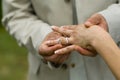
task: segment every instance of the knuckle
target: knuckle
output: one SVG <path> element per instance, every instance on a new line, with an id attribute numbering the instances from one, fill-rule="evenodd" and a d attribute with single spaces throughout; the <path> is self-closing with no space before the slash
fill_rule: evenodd
<path id="1" fill-rule="evenodd" d="M 70 50 L 70 47 L 68 47 L 64 50 Z"/>
<path id="2" fill-rule="evenodd" d="M 39 47 L 39 53 L 41 53 L 41 55 L 44 51 L 43 47 Z"/>
<path id="3" fill-rule="evenodd" d="M 71 34 L 75 34 L 75 31 L 71 30 Z"/>
<path id="4" fill-rule="evenodd" d="M 72 38 L 74 37 L 70 38 L 69 42 L 72 44 L 75 42 L 74 38 Z"/>

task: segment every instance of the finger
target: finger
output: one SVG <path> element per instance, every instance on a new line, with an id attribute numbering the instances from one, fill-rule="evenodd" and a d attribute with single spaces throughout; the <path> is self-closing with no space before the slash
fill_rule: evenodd
<path id="1" fill-rule="evenodd" d="M 72 38 L 65 37 L 61 37 L 58 39 L 58 43 L 63 45 L 67 45 L 71 44 L 72 40 Z"/>
<path id="2" fill-rule="evenodd" d="M 45 43 L 49 46 L 58 44 L 67 45 L 72 44 L 72 38 L 65 37 L 61 37 L 56 40 L 50 40 Z"/>
<path id="3" fill-rule="evenodd" d="M 46 45 L 45 46 L 41 46 L 39 49 L 39 51 L 42 56 L 49 56 L 55 53 L 53 52 L 58 49 L 62 48 L 62 45 L 60 44 L 56 44 L 58 45 L 50 46 L 50 47 Z"/>
<path id="4" fill-rule="evenodd" d="M 84 23 L 86 28 L 88 28 L 94 25 L 90 22 L 88 21 L 87 21 Z"/>
<path id="5" fill-rule="evenodd" d="M 61 64 L 62 63 L 67 59 L 66 56 L 62 55 L 60 55 L 54 54 L 54 55 L 46 57 L 45 58 L 44 56 L 45 60 L 58 64 Z"/>
<path id="6" fill-rule="evenodd" d="M 85 25 L 85 26 L 89 27 L 94 25 L 98 25 L 100 23 L 101 19 L 98 14 L 96 14 L 92 16 L 84 23 Z"/>
<path id="7" fill-rule="evenodd" d="M 61 33 L 63 35 L 70 36 L 70 34 L 74 31 L 70 30 L 67 29 L 54 26 L 52 26 L 52 29 L 57 32 Z"/>
<path id="8" fill-rule="evenodd" d="M 95 56 L 96 54 L 89 51 L 79 46 L 75 45 L 72 45 L 58 50 L 54 52 L 56 53 L 54 54 L 67 54 L 75 50 L 79 52 L 81 54 L 87 56 Z"/>
<path id="9" fill-rule="evenodd" d="M 74 51 L 76 46 L 75 45 L 71 45 L 66 47 L 55 51 L 55 54 L 68 54 L 73 51 Z"/>
<path id="10" fill-rule="evenodd" d="M 83 48 L 79 46 L 74 47 L 77 48 L 74 50 L 76 50 L 81 54 L 85 56 L 89 56 L 93 57 L 97 55 L 97 53 L 93 53 L 93 52 Z"/>
<path id="11" fill-rule="evenodd" d="M 100 24 L 99 23 L 99 27 L 103 28 L 104 30 L 108 32 L 108 25 L 105 21 L 103 22 Z"/>
<path id="12" fill-rule="evenodd" d="M 57 40 L 52 40 L 46 41 L 46 45 L 51 46 L 58 44 L 59 44 L 59 39 L 55 39 Z"/>
<path id="13" fill-rule="evenodd" d="M 58 60 L 57 59 L 61 56 L 59 56 L 56 54 L 49 56 L 45 56 L 44 59 L 48 61 L 54 62 Z"/>
<path id="14" fill-rule="evenodd" d="M 52 46 L 48 48 L 48 51 L 54 51 L 63 47 L 62 46 L 61 44 L 57 44 L 57 45 Z"/>
<path id="15" fill-rule="evenodd" d="M 62 28 L 72 30 L 75 28 L 75 25 L 67 25 L 59 27 Z"/>

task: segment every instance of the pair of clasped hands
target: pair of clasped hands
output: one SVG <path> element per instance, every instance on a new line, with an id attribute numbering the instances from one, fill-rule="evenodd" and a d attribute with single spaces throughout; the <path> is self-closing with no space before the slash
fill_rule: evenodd
<path id="1" fill-rule="evenodd" d="M 94 48 L 91 44 L 93 43 L 94 39 L 98 37 L 99 36 L 104 35 L 104 34 L 107 30 L 107 24 L 103 16 L 99 14 L 96 14 L 92 16 L 83 24 L 79 25 L 68 25 L 60 27 L 54 26 L 52 28 L 53 32 L 49 33 L 46 37 L 41 44 L 39 48 L 39 52 L 41 56 L 42 55 L 46 61 L 49 61 L 54 63 L 59 64 L 63 63 L 69 56 L 72 51 L 76 51 L 85 56 L 96 56 L 97 54 L 96 50 Z"/>

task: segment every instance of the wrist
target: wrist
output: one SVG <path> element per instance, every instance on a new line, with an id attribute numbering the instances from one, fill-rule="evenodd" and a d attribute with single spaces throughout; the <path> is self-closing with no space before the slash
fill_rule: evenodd
<path id="1" fill-rule="evenodd" d="M 94 48 L 96 48 L 97 44 L 98 46 L 99 44 L 96 38 L 95 38 L 91 40 L 89 45 L 90 45 Z"/>

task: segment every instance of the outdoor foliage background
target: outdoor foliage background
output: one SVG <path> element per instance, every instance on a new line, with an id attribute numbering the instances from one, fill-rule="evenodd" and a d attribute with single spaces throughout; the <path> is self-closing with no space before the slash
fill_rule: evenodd
<path id="1" fill-rule="evenodd" d="M 8 31 L 7 33 L 1 23 L 2 16 L 2 12 L 1 8 L 2 10 L 1 4 L 1 0 L 0 1 L 0 80 L 26 80 L 27 72 L 28 68 L 27 59 L 27 52 L 25 48 L 23 48 L 19 47 L 15 39 L 8 34 Z"/>

